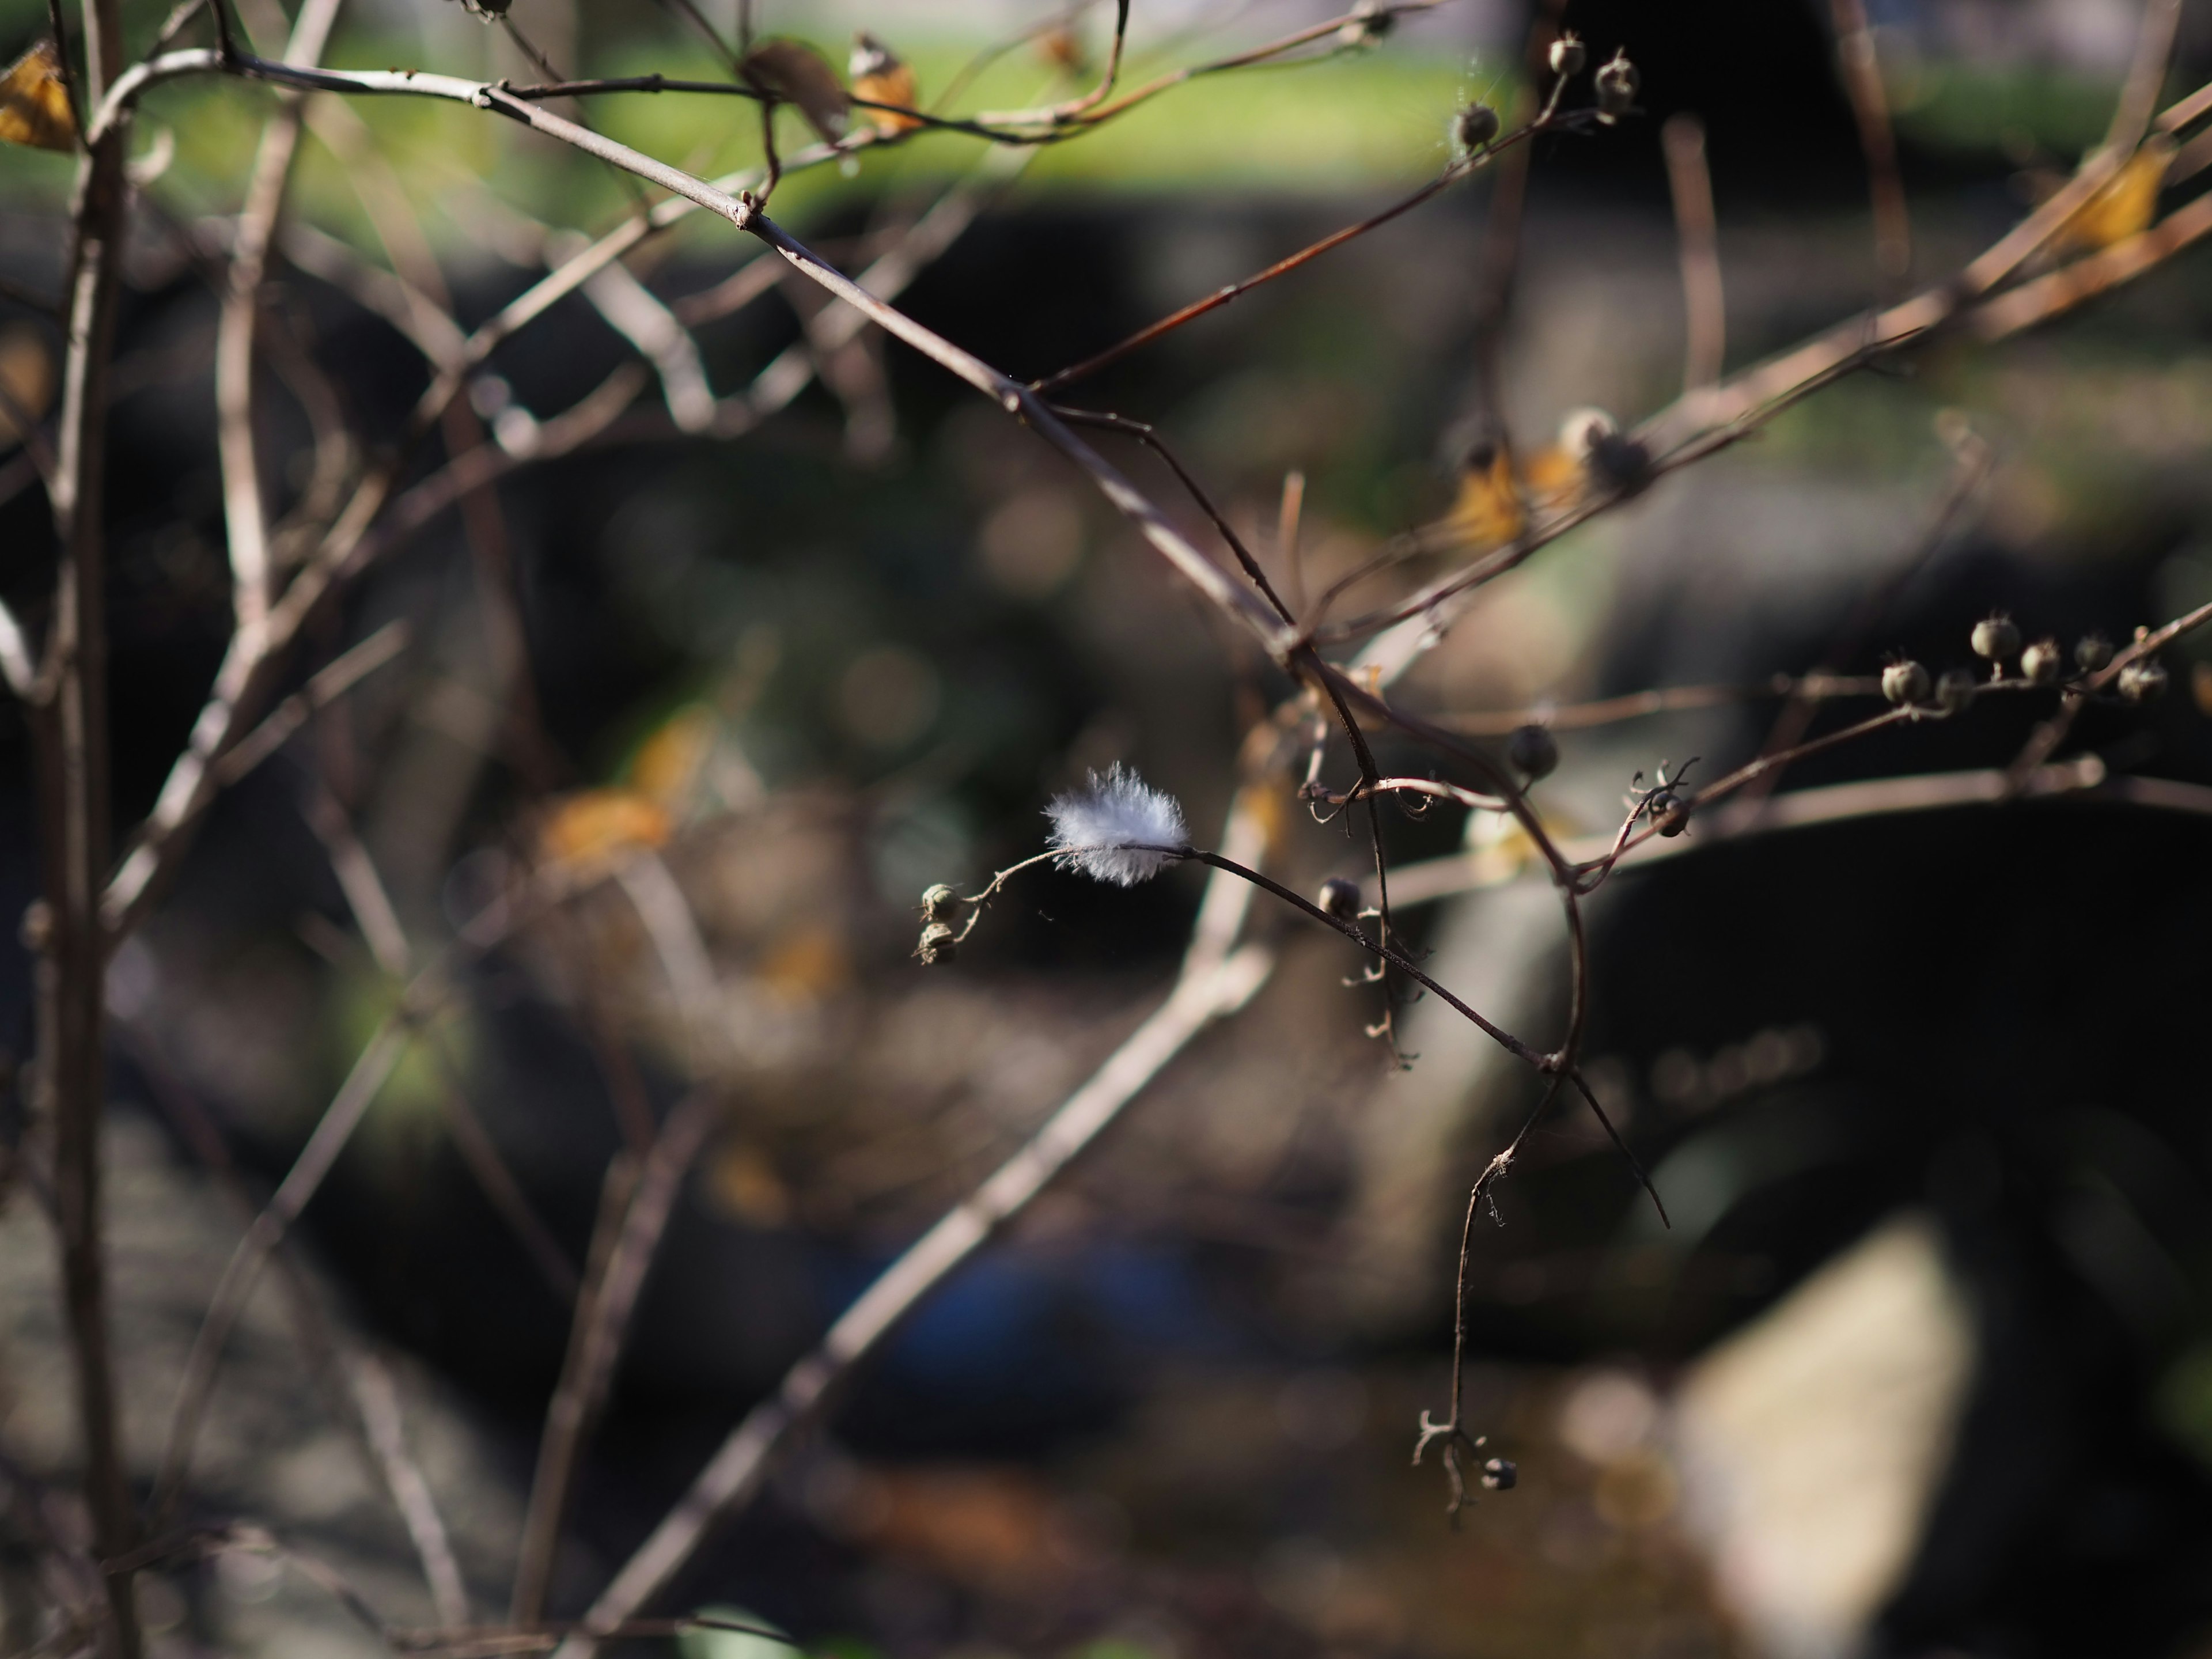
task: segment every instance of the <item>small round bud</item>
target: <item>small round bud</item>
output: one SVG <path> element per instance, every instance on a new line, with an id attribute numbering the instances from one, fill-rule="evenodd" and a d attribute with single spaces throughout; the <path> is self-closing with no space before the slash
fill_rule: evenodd
<path id="1" fill-rule="evenodd" d="M 2063 666 L 2063 653 L 2056 639 L 2048 639 L 2028 645 L 2021 655 L 2021 675 L 2031 683 L 2040 685 L 2054 683 L 2059 676 Z"/>
<path id="2" fill-rule="evenodd" d="M 2168 682 L 2167 670 L 2154 659 L 2147 657 L 2131 661 L 2123 666 L 2117 678 L 2117 685 L 2121 696 L 2130 702 L 2142 704 L 2155 702 L 2165 693 Z"/>
<path id="3" fill-rule="evenodd" d="M 1550 46 L 1548 56 L 1549 66 L 1555 75 L 1570 79 L 1580 74 L 1588 61 L 1584 44 L 1571 33 L 1565 33 Z"/>
<path id="4" fill-rule="evenodd" d="M 1360 885 L 1357 883 L 1341 877 L 1333 877 L 1325 880 L 1320 888 L 1316 901 L 1318 907 L 1332 917 L 1346 922 L 1356 921 L 1363 907 Z"/>
<path id="5" fill-rule="evenodd" d="M 1548 728 L 1538 724 L 1528 724 L 1515 729 L 1507 740 L 1507 757 L 1512 765 L 1533 781 L 1549 775 L 1556 768 L 1559 757 L 1557 741 Z"/>
<path id="6" fill-rule="evenodd" d="M 1622 49 L 1617 51 L 1615 56 L 1598 69 L 1594 81 L 1599 118 L 1608 125 L 1632 111 L 1640 86 L 1640 76 Z"/>
<path id="7" fill-rule="evenodd" d="M 940 920 L 945 913 L 957 904 L 958 896 L 955 889 L 948 884 L 938 883 L 927 889 L 921 896 L 921 909 L 926 920 L 933 922 Z"/>
<path id="8" fill-rule="evenodd" d="M 1900 660 L 1887 665 L 1881 676 L 1881 692 L 1889 702 L 1901 706 L 1922 703 L 1928 700 L 1932 687 L 1926 669 L 1916 661 Z"/>
<path id="9" fill-rule="evenodd" d="M 1659 790 L 1649 799 L 1648 808 L 1653 824 L 1661 836 L 1670 838 L 1680 836 L 1688 827 L 1690 814 L 1688 804 L 1672 788 Z"/>
<path id="10" fill-rule="evenodd" d="M 1512 1490 L 1517 1484 L 1517 1467 L 1512 1461 L 1493 1456 L 1484 1462 L 1480 1476 L 1481 1485 L 1486 1489 L 1496 1491 Z"/>
<path id="11" fill-rule="evenodd" d="M 1977 682 L 1972 672 L 1964 669 L 1951 669 L 1944 672 L 1936 683 L 1935 695 L 1936 704 L 1948 714 L 1957 714 L 1970 705 L 1975 695 Z"/>
<path id="12" fill-rule="evenodd" d="M 2094 673 L 2109 665 L 2113 654 L 2113 648 L 2109 641 L 2100 634 L 2090 634 L 2078 641 L 2075 649 L 2075 662 L 2085 672 Z"/>
<path id="13" fill-rule="evenodd" d="M 923 928 L 915 955 L 925 967 L 948 964 L 956 958 L 958 943 L 954 930 L 944 922 L 932 921 Z"/>
<path id="14" fill-rule="evenodd" d="M 2021 648 L 2021 633 L 2010 617 L 2000 613 L 1994 613 L 1976 624 L 1972 631 L 1971 642 L 1975 654 L 1987 659 L 2001 662 L 2010 659 Z"/>
<path id="15" fill-rule="evenodd" d="M 1496 137 L 1500 129 L 1500 119 L 1496 111 L 1487 105 L 1478 102 L 1468 105 L 1454 117 L 1451 131 L 1452 138 L 1461 150 L 1470 154 L 1482 149 Z"/>

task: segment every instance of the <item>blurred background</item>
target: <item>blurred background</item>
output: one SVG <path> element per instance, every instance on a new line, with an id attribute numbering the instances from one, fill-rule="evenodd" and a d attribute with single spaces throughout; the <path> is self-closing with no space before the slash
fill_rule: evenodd
<path id="1" fill-rule="evenodd" d="M 905 1327 L 751 1510 L 680 1580 L 668 1608 L 721 1607 L 841 1656 L 2201 1655 L 2212 1652 L 2212 823 L 2108 800 L 1972 807 L 1700 845 L 1613 882 L 1592 904 L 1591 1077 L 1672 1214 L 1663 1230 L 1602 1132 L 1567 1110 L 1547 1120 L 1475 1231 L 1469 1423 L 1519 1465 L 1455 1530 L 1436 1468 L 1407 1467 L 1417 1417 L 1445 1406 L 1457 1235 L 1468 1184 L 1533 1102 L 1528 1078 L 1434 1001 L 1402 1017 L 1406 1070 L 1363 1031 L 1380 1011 L 1340 941 L 1263 907 L 1279 965 L 1250 1006 L 1199 1039 L 1109 1138 Z M 419 1032 L 303 1224 L 303 1267 L 333 1320 L 384 1356 L 481 1614 L 503 1608 L 545 1407 L 609 1159 L 689 1097 L 713 1103 L 714 1126 L 676 1208 L 557 1559 L 550 1611 L 574 1616 L 746 1409 L 883 1266 L 1022 1141 L 1156 1004 L 1176 971 L 1202 884 L 1194 869 L 1123 892 L 1042 869 L 1019 879 L 949 966 L 911 957 L 922 889 L 975 882 L 1042 845 L 1042 807 L 1118 759 L 1182 800 L 1200 846 L 1229 811 L 1249 732 L 1288 693 L 1051 451 L 926 362 L 870 335 L 817 356 L 818 378 L 753 428 L 727 439 L 684 415 L 705 395 L 731 398 L 794 348 L 806 362 L 813 295 L 746 276 L 728 226 L 690 221 L 502 348 L 471 390 L 474 419 L 524 462 L 465 510 L 393 545 L 332 610 L 298 680 L 397 620 L 404 643 L 211 814 L 173 890 L 116 958 L 111 1200 L 118 1338 L 133 1468 L 150 1478 L 183 1353 L 250 1208 L 285 1171 L 377 1020 L 514 872 L 647 849 L 690 917 L 689 956 L 653 932 L 651 903 L 604 884 L 503 945 Z M 2200 249 L 2040 331 L 1988 349 L 1943 342 L 1832 387 L 1486 589 L 1402 693 L 1473 730 L 1504 712 L 1815 667 L 1876 672 L 1897 652 L 1966 665 L 1973 621 L 2008 610 L 2029 637 L 2124 639 L 2212 597 L 2212 265 Z M 1196 80 L 1081 141 L 1011 157 L 953 133 L 816 168 L 778 190 L 793 232 L 851 270 L 964 190 L 973 219 L 901 302 L 929 325 L 1020 378 L 1073 363 L 1158 315 L 1377 209 L 1449 159 L 1448 123 L 1469 99 L 1511 109 L 1533 12 L 1513 0 L 1459 0 L 1298 66 Z M 1637 119 L 1534 145 L 1521 267 L 1499 360 L 1504 415 L 1530 444 L 1595 405 L 1632 422 L 1676 395 L 1685 328 L 1661 131 L 1678 112 L 1705 122 L 1726 297 L 1728 364 L 1749 364 L 1873 301 L 1866 167 L 1837 70 L 1832 16 L 1814 0 L 1566 0 L 1599 58 L 1624 49 L 1643 74 Z M 1481 178 L 1098 374 L 1085 404 L 1155 422 L 1264 558 L 1301 475 L 1298 572 L 1316 594 L 1395 537 L 1439 519 L 1482 427 L 1476 335 L 1491 187 Z M 279 513 L 307 523 L 337 482 L 375 456 L 428 383 L 378 293 L 409 225 L 464 328 L 629 208 L 614 174 L 467 109 L 397 100 L 311 106 L 273 264 L 261 440 Z M 118 837 L 147 812 L 231 626 L 212 415 L 217 277 L 262 123 L 265 88 L 182 82 L 148 99 L 113 415 L 113 726 Z M 1936 281 L 2000 235 L 2102 137 L 2136 46 L 2136 0 L 1868 0 L 1912 214 L 1914 277 Z M 428 1622 L 405 1539 L 266 1285 L 225 1365 L 189 1498 L 201 1518 L 252 1517 L 337 1565 L 402 1622 Z M 1023 0 L 761 1 L 757 22 L 843 62 L 854 30 L 879 34 L 913 65 L 926 102 L 995 42 L 961 109 L 1018 106 L 1095 72 L 1112 9 Z M 1500 1022 L 1555 1034 L 1565 1016 L 1557 899 L 1485 820 L 1385 814 L 1393 861 L 1487 856 L 1480 888 L 1406 912 L 1432 972 Z M 14 1466 L 60 1478 L 76 1457 L 48 1226 L 13 1158 L 0 1213 L 0 1447 Z M 158 1650 L 334 1656 L 380 1650 L 321 1589 L 240 1555 L 149 1577 Z M 1765 741 L 1773 701 L 1728 702 L 1587 730 L 1563 724 L 1547 819 L 1595 834 L 1660 762 L 1700 779 Z M 70 161 L 9 149 L 0 156 L 0 371 L 15 404 L 42 411 Z M 2062 750 L 2114 775 L 2212 785 L 2212 650 L 2192 638 L 2148 709 L 2090 709 Z M 564 74 L 726 74 L 677 14 L 642 4 L 514 0 L 513 22 Z M 541 78 L 507 33 L 446 0 L 353 0 L 328 61 Z M 2047 710 L 2029 698 L 1889 732 L 1790 769 L 1783 787 L 2003 765 Z M 1307 0 L 1135 0 L 1136 76 L 1273 38 L 1331 14 Z M 602 130 L 705 176 L 750 163 L 760 137 L 750 106 L 675 96 L 600 100 Z M 538 431 L 638 356 L 637 290 L 696 343 L 622 383 L 635 402 L 600 441 L 536 468 Z M 31 620 L 51 590 L 53 538 L 34 471 L 0 456 L 0 595 Z M 1265 812 L 1270 868 L 1298 888 L 1358 877 L 1366 847 L 1285 789 Z M 0 915 L 37 887 L 27 750 L 13 706 L 0 710 Z M 31 1046 L 30 957 L 0 945 L 0 1040 L 18 1066 Z M 2212 74 L 2212 9 L 2186 5 L 2169 99 Z M 1155 458 L 1100 440 L 1196 536 L 1206 529 Z M 1989 464 L 1933 537 L 1965 434 Z M 0 5 L 0 46 L 26 47 L 46 27 L 27 0 Z M 694 1632 L 690 1659 L 758 1659 L 761 1638 Z M 246 28 L 268 52 L 287 27 L 276 0 L 245 0 Z M 18 1607 L 20 1538 L 0 1548 L 0 1597 Z M 364 851 L 380 910 L 331 849 Z"/>

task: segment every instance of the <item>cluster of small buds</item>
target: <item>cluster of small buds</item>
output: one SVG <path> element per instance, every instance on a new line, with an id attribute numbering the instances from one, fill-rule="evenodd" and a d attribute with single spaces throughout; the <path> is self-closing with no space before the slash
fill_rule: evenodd
<path id="1" fill-rule="evenodd" d="M 921 896 L 921 909 L 925 922 L 915 955 L 925 967 L 951 963 L 957 953 L 957 934 L 945 919 L 963 903 L 954 887 L 939 882 L 928 888 Z"/>
<path id="2" fill-rule="evenodd" d="M 1549 775 L 1558 766 L 1559 753 L 1557 741 L 1549 729 L 1541 725 L 1529 724 L 1516 728 L 1507 739 L 1506 757 L 1513 767 L 1534 782 Z"/>
<path id="3" fill-rule="evenodd" d="M 2058 684 L 2065 676 L 2064 653 L 2057 639 L 2048 637 L 2023 646 L 2021 632 L 2009 616 L 1996 611 L 1974 624 L 1969 641 L 1974 654 L 1990 663 L 1991 681 L 2003 682 L 2008 664 L 2016 659 L 2020 680 L 2035 687 Z M 1974 675 L 1966 669 L 1950 669 L 1931 682 L 1927 670 L 1916 661 L 1898 658 L 1886 665 L 1880 682 L 1883 696 L 1894 706 L 1917 708 L 1933 707 L 1946 714 L 1958 713 L 1971 703 L 1979 689 Z M 2155 659 L 2146 654 L 2123 665 L 2114 684 L 2123 700 L 2137 704 L 2155 701 L 2167 688 L 2168 672 Z M 2115 659 L 2114 647 L 2101 634 L 2081 636 L 2074 647 L 2074 662 L 2082 675 L 2094 675 L 2106 669 Z M 2147 630 L 2137 630 L 2138 642 L 2147 636 Z"/>

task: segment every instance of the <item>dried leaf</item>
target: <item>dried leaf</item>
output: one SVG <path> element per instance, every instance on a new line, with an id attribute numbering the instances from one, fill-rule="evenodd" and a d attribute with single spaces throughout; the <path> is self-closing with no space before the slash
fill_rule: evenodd
<path id="1" fill-rule="evenodd" d="M 1477 550 L 1503 544 L 1519 534 L 1526 520 L 1510 453 L 1502 446 L 1485 445 L 1469 457 L 1458 494 L 1444 526 L 1454 541 Z"/>
<path id="2" fill-rule="evenodd" d="M 747 83 L 764 96 L 795 106 L 821 137 L 832 142 L 845 132 L 849 115 L 847 94 L 830 64 L 811 48 L 799 41 L 778 39 L 762 41 L 740 62 L 739 72 Z"/>
<path id="3" fill-rule="evenodd" d="M 2090 252 L 2104 248 L 2142 233 L 2151 223 L 2174 148 L 2172 139 L 2162 134 L 2153 134 L 2101 190 L 2069 217 L 2052 239 L 2053 250 L 2063 252 Z"/>
<path id="4" fill-rule="evenodd" d="M 0 330 L 0 447 L 22 441 L 28 425 L 35 425 L 51 409 L 57 387 L 55 355 L 42 329 L 29 322 L 16 322 Z"/>
<path id="5" fill-rule="evenodd" d="M 77 125 L 61 73 L 60 61 L 52 40 L 40 40 L 0 76 L 0 142 L 70 153 L 77 149 Z"/>
<path id="6" fill-rule="evenodd" d="M 856 33 L 848 67 L 854 98 L 868 103 L 894 105 L 910 109 L 916 106 L 917 83 L 914 71 L 878 38 L 864 31 Z M 915 130 L 924 124 L 915 117 L 878 109 L 865 109 L 863 117 L 880 133 L 888 137 Z"/>
<path id="7" fill-rule="evenodd" d="M 591 789 L 574 793 L 558 802 L 545 818 L 539 835 L 539 856 L 548 864 L 575 864 L 590 862 L 617 852 L 638 848 L 656 848 L 666 843 L 672 831 L 668 814 L 659 805 L 633 791 L 625 789 Z"/>

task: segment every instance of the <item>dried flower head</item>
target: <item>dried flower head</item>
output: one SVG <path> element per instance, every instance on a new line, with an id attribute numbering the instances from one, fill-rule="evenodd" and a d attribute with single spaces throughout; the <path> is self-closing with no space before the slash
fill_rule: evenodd
<path id="1" fill-rule="evenodd" d="M 1054 826 L 1047 844 L 1062 854 L 1056 861 L 1099 881 L 1123 886 L 1134 885 L 1157 874 L 1170 855 L 1154 848 L 1187 847 L 1188 837 L 1182 811 L 1172 797 L 1144 783 L 1134 773 L 1116 762 L 1104 775 L 1091 772 L 1087 787 L 1054 797 L 1046 811 Z"/>

